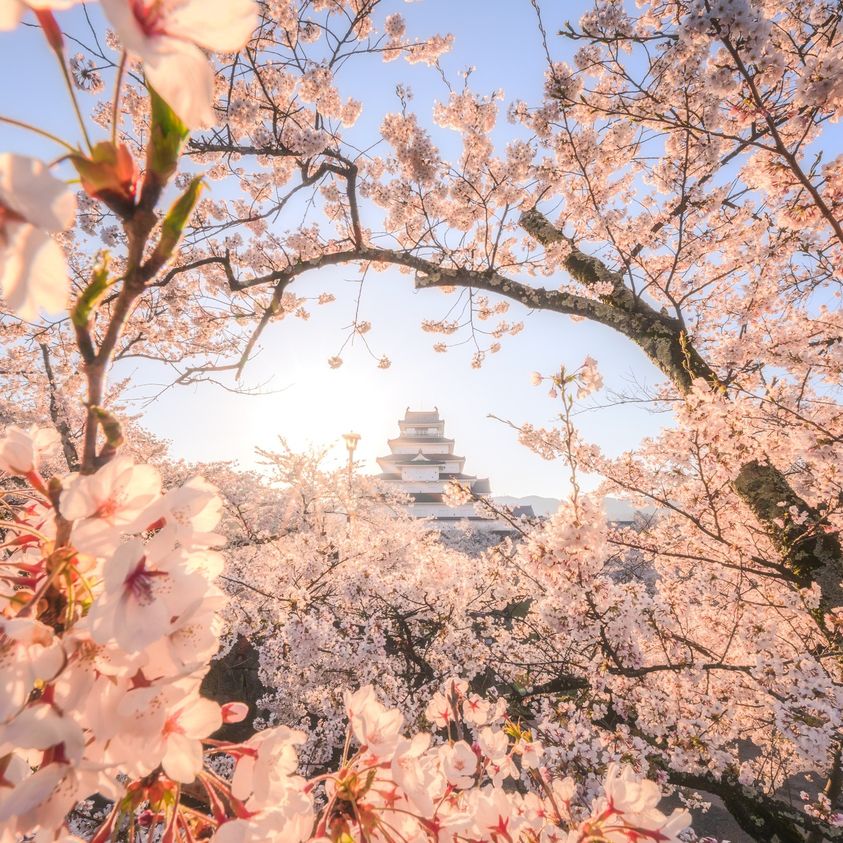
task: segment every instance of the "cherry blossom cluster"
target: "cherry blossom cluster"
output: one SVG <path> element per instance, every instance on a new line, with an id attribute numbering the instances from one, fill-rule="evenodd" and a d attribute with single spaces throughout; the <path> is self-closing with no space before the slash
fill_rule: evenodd
<path id="1" fill-rule="evenodd" d="M 64 833 L 66 816 L 77 803 L 95 794 L 120 803 L 130 812 L 149 799 L 151 790 L 164 791 L 195 780 L 203 765 L 203 741 L 225 721 L 242 716 L 200 696 L 198 686 L 217 645 L 215 614 L 225 600 L 213 582 L 224 561 L 212 548 L 223 540 L 213 531 L 221 514 L 216 489 L 198 476 L 163 494 L 158 470 L 119 455 L 93 474 L 41 477 L 40 464 L 58 442 L 54 430 L 9 428 L 0 437 L 0 470 L 25 480 L 24 485 L 5 486 L 5 504 L 2 612 L 2 707 L 3 783 L 0 792 L 0 814 L 9 833 L 27 835 L 39 830 L 42 839 L 57 839 Z"/>
<path id="2" fill-rule="evenodd" d="M 84 143 L 63 143 L 51 167 L 23 156 L 0 155 L 0 289 L 4 302 L 3 425 L 0 453 L 4 509 L 3 676 L 9 679 L 0 758 L 0 816 L 11 832 L 40 821 L 43 837 L 63 834 L 62 817 L 77 796 L 121 797 L 101 834 L 264 837 L 281 822 L 316 834 L 329 799 L 337 833 L 363 837 L 348 789 L 335 789 L 339 758 L 352 767 L 344 690 L 372 684 L 381 703 L 359 703 L 391 728 L 404 716 L 409 741 L 440 727 L 418 758 L 448 781 L 447 807 L 477 817 L 474 793 L 497 787 L 485 744 L 465 713 L 464 736 L 441 734 L 439 684 L 458 674 L 536 736 L 525 754 L 512 734 L 503 786 L 521 835 L 551 835 L 518 800 L 544 764 L 550 782 L 571 775 L 579 809 L 601 798 L 600 778 L 610 765 L 631 762 L 700 811 L 693 789 L 719 794 L 747 832 L 765 841 L 784 828 L 793 839 L 839 838 L 843 594 L 840 588 L 842 311 L 837 305 L 843 261 L 843 167 L 829 136 L 843 101 L 843 11 L 826 0 L 596 2 L 578 23 L 551 22 L 537 3 L 536 49 L 548 53 L 546 74 L 533 96 L 503 108 L 501 91 L 448 85 L 450 36 L 413 40 L 410 9 L 352 0 L 101 3 L 110 28 L 89 49 L 61 34 L 72 0 L 0 2 L 0 29 L 33 15 L 65 70 Z M 612 329 L 666 379 L 609 399 L 665 410 L 666 429 L 625 453 L 602 453 L 576 430 L 575 406 L 611 379 L 589 356 L 581 368 L 533 378 L 562 403 L 558 425 L 522 425 L 521 442 L 570 468 L 571 494 L 553 517 L 492 548 L 468 536 L 438 540 L 400 516 L 400 503 L 367 481 L 322 474 L 290 456 L 284 492 L 230 469 L 177 465 L 121 404 L 133 379 L 106 385 L 112 360 L 166 361 L 180 384 L 243 373 L 263 329 L 332 297 L 297 292 L 323 268 L 339 264 L 399 272 L 451 295 L 446 315 L 423 319 L 423 330 L 450 338 L 471 331 L 471 366 L 481 367 L 525 322 L 496 320 L 508 303 Z M 280 815 L 257 799 L 254 824 L 246 804 L 269 781 L 249 778 L 249 752 L 210 734 L 244 710 L 203 699 L 197 685 L 251 646 L 262 690 L 248 701 L 288 777 L 304 780 L 273 792 Z M 416 100 L 394 64 L 397 104 L 380 115 L 342 68 L 398 58 L 436 65 L 446 85 L 428 102 Z M 478 759 L 472 788 L 453 784 L 438 753 L 465 741 Z M 605 524 L 602 493 L 626 499 L 637 509 L 632 523 Z M 573 819 L 616 839 L 611 801 Z M 221 583 L 235 599 L 222 606 L 216 518 L 228 540 Z M 363 344 L 375 331 L 362 310 L 347 330 Z M 808 778 L 803 806 L 781 798 L 797 776 Z M 472 761 L 461 746 L 446 768 L 467 771 Z M 70 317 L 38 324 L 39 311 L 63 313 L 71 293 Z M 169 211 L 158 206 L 168 185 L 181 193 Z M 223 189 L 202 194 L 203 171 Z M 609 790 L 630 778 L 612 766 Z"/>
<path id="3" fill-rule="evenodd" d="M 540 765 L 543 750 L 527 728 L 507 719 L 505 700 L 490 701 L 468 691 L 466 682 L 452 680 L 428 702 L 425 714 L 433 727 L 448 731 L 445 743 L 421 732 L 405 738 L 401 712 L 382 706 L 369 685 L 344 696 L 350 730 L 338 769 L 307 780 L 298 775 L 298 747 L 307 734 L 282 726 L 266 729 L 239 745 L 210 738 L 225 723 L 243 719 L 245 707 L 235 702 L 221 706 L 199 694 L 199 684 L 218 645 L 216 615 L 224 601 L 213 581 L 223 566 L 222 557 L 211 548 L 224 540 L 214 531 L 221 517 L 221 501 L 214 487 L 199 476 L 162 494 L 158 470 L 118 455 L 93 474 L 43 478 L 39 467 L 58 438 L 50 430 L 10 428 L 0 437 L 0 468 L 28 482 L 7 493 L 6 548 L 2 613 L 2 742 L 4 753 L 0 812 L 7 830 L 25 836 L 37 831 L 41 840 L 67 839 L 68 815 L 76 804 L 96 794 L 115 803 L 93 839 L 103 840 L 120 828 L 160 828 L 165 839 L 266 840 L 390 839 L 397 832 L 407 839 L 601 840 L 611 832 L 629 839 L 674 840 L 689 823 L 688 812 L 660 813 L 658 786 L 638 779 L 630 769 L 609 768 L 605 792 L 588 811 L 571 809 L 576 789 L 572 779 L 553 779 Z M 197 783 L 208 807 L 207 814 L 180 805 L 181 789 Z M 230 759 L 231 779 L 214 770 L 214 759 Z M 524 793 L 503 788 L 507 779 L 534 785 Z"/>

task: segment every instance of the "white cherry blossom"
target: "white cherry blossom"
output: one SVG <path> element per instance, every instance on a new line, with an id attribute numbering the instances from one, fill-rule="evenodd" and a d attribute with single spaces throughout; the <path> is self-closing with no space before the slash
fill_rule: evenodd
<path id="1" fill-rule="evenodd" d="M 53 176 L 42 162 L 29 157 L 0 152 L 0 292 L 11 310 L 23 319 L 30 320 L 36 317 L 40 308 L 55 313 L 65 307 L 69 292 L 69 284 L 66 259 L 63 250 L 50 235 L 64 231 L 75 221 L 76 199 L 63 182 Z"/>
<path id="2" fill-rule="evenodd" d="M 11 474 L 26 475 L 39 470 L 40 461 L 42 457 L 47 456 L 54 450 L 59 441 L 58 433 L 50 428 L 39 427 L 34 425 L 27 430 L 11 425 L 4 430 L 0 440 L 0 470 Z"/>
<path id="3" fill-rule="evenodd" d="M 213 99 L 213 72 L 203 49 L 224 53 L 235 52 L 245 44 L 257 22 L 257 8 L 253 0 L 137 0 L 102 0 L 103 7 L 126 50 L 142 60 L 148 81 L 189 128 L 209 126 L 214 122 Z"/>

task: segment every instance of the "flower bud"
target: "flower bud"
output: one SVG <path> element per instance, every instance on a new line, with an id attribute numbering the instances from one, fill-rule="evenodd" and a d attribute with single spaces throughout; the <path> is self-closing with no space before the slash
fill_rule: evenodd
<path id="1" fill-rule="evenodd" d="M 241 702 L 229 702 L 221 706 L 222 717 L 223 723 L 238 723 L 243 721 L 248 715 L 248 706 Z"/>

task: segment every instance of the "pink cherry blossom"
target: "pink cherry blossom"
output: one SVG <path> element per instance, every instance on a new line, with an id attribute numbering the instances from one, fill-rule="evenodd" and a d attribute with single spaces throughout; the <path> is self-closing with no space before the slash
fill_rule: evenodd
<path id="1" fill-rule="evenodd" d="M 498 126 L 503 91 L 471 89 L 475 78 L 506 83 L 507 49 L 437 104 L 414 96 L 398 76 L 390 115 L 361 83 L 383 58 L 433 62 L 454 40 L 444 35 L 410 41 L 407 22 L 385 3 L 279 0 L 257 4 L 259 27 L 243 56 L 204 55 L 250 37 L 245 3 L 108 0 L 119 33 L 90 33 L 119 56 L 119 37 L 131 55 L 120 85 L 93 86 L 86 54 L 70 59 L 82 115 L 148 160 L 176 155 L 181 133 L 159 123 L 150 145 L 149 102 L 138 67 L 193 126 L 213 118 L 154 207 L 156 181 L 141 184 L 117 221 L 107 189 L 86 193 L 76 229 L 60 237 L 83 307 L 47 326 L 9 318 L 1 411 L 21 426 L 3 439 L 0 629 L 0 839 L 63 840 L 72 806 L 98 792 L 116 804 L 96 835 L 245 841 L 363 839 L 568 843 L 676 840 L 689 814 L 658 808 L 662 791 L 693 775 L 757 835 L 754 805 L 782 807 L 796 838 L 832 838 L 841 807 L 819 790 L 837 769 L 841 716 L 840 467 L 843 312 L 836 297 L 843 266 L 843 161 L 831 140 L 843 103 L 840 17 L 826 0 L 686 3 L 596 1 L 548 42 L 545 78 L 508 106 L 509 127 Z M 527 326 L 503 318 L 511 301 L 548 319 L 592 320 L 653 367 L 645 386 L 607 369 L 606 384 L 659 413 L 653 435 L 609 456 L 588 439 L 579 403 L 603 385 L 596 361 L 603 336 L 561 331 L 584 365 L 547 376 L 553 424 L 519 426 L 523 445 L 566 468 L 571 494 L 549 519 L 517 522 L 518 537 L 493 546 L 467 533 L 441 540 L 371 478 L 321 467 L 310 455 L 267 455 L 272 479 L 224 465 L 188 466 L 121 408 L 139 393 L 133 358 L 171 363 L 181 383 L 244 368 L 268 322 L 308 317 L 309 302 L 324 301 L 321 270 L 341 263 L 367 274 L 393 267 L 415 281 L 423 330 L 444 336 L 458 363 L 495 370 L 495 352 Z M 248 699 L 259 734 L 239 744 L 207 740 L 226 715 L 200 693 L 233 667 L 261 699 Z M 3 258 L 24 224 L 47 238 L 53 193 L 36 191 L 32 214 L 0 195 Z M 377 309 L 366 292 L 331 366 L 367 350 L 375 367 L 394 356 L 368 346 Z M 48 417 L 62 434 L 63 454 L 81 473 L 48 480 L 37 475 L 46 458 L 28 425 Z M 199 201 L 183 233 L 167 206 L 198 168 L 225 186 Z M 634 522 L 607 523 L 602 495 L 629 500 Z M 91 428 L 99 406 L 120 420 L 127 442 L 116 455 L 109 414 Z M 554 364 L 554 350 L 535 344 L 523 372 Z M 6 1 L 0 8 L 4 27 L 38 5 Z M 36 273 L 27 274 L 22 309 L 41 307 Z M 807 790 L 802 812 L 785 802 L 796 776 Z M 703 807 L 704 795 L 681 788 L 689 812 Z M 100 238 L 112 252 L 104 292 Z M 428 285 L 459 298 L 440 308 Z M 659 773 L 649 783 L 617 760 Z"/>
<path id="2" fill-rule="evenodd" d="M 478 740 L 481 751 L 491 760 L 496 761 L 506 756 L 508 751 L 509 743 L 506 733 L 500 730 L 496 730 L 486 727 L 480 731 Z"/>
<path id="3" fill-rule="evenodd" d="M 444 693 L 437 692 L 430 700 L 425 711 L 425 716 L 427 720 L 437 728 L 445 728 L 453 718 L 453 710 L 450 702 Z M 465 502 L 461 500 L 460 503 Z"/>
<path id="4" fill-rule="evenodd" d="M 210 3 L 192 0 L 102 0 L 103 7 L 125 48 L 142 61 L 148 81 L 176 113 L 190 127 L 210 126 L 214 122 L 213 99 L 213 72 L 201 48 L 222 53 L 236 52 L 245 44 L 257 23 L 256 4 L 251 0 L 214 0 Z"/>
<path id="5" fill-rule="evenodd" d="M 182 551 L 174 550 L 168 536 L 162 534 L 146 545 L 137 540 L 126 541 L 104 564 L 104 589 L 102 597 L 92 606 L 86 620 L 95 641 L 104 644 L 113 639 L 125 650 L 131 652 L 143 649 L 184 624 L 201 605 L 208 587 L 207 579 L 197 570 L 191 570 L 186 556 Z"/>
<path id="6" fill-rule="evenodd" d="M 120 735 L 112 742 L 111 756 L 139 771 L 148 772 L 160 763 L 168 776 L 178 782 L 191 783 L 203 766 L 202 739 L 207 738 L 222 725 L 221 709 L 217 703 L 199 696 L 195 682 L 189 679 L 168 685 L 141 687 L 130 690 L 120 698 L 114 714 L 123 725 Z"/>
<path id="7" fill-rule="evenodd" d="M 160 522 L 175 528 L 177 540 L 181 543 L 194 547 L 224 544 L 224 537 L 212 532 L 220 521 L 222 510 L 222 501 L 216 488 L 202 477 L 192 477 L 182 485 L 169 490 L 143 513 L 140 519 L 150 525 Z"/>
<path id="8" fill-rule="evenodd" d="M 61 669 L 66 657 L 60 639 L 55 636 L 52 628 L 35 619 L 25 618 L 0 618 L 0 722 L 4 721 L 23 707 L 36 683 L 52 680 Z"/>
<path id="9" fill-rule="evenodd" d="M 12 474 L 27 475 L 33 472 L 38 472 L 41 458 L 48 455 L 54 450 L 60 440 L 56 430 L 32 426 L 27 430 L 12 425 L 7 427 L 0 438 L 0 470 Z"/>
<path id="10" fill-rule="evenodd" d="M 655 782 L 638 777 L 629 765 L 610 764 L 605 783 L 605 797 L 598 798 L 592 808 L 592 819 L 586 824 L 609 840 L 626 841 L 631 832 L 645 839 L 649 838 L 671 843 L 679 843 L 679 833 L 690 825 L 691 819 L 689 811 L 677 808 L 668 817 L 656 807 L 661 797 L 659 786 Z"/>
<path id="11" fill-rule="evenodd" d="M 295 747 L 305 742 L 306 734 L 283 726 L 259 732 L 245 744 L 246 750 L 238 760 L 232 781 L 232 794 L 246 804 L 250 811 L 259 811 L 284 801 L 286 792 L 297 786 L 299 779 L 294 777 L 299 763 Z"/>
<path id="12" fill-rule="evenodd" d="M 473 824 L 481 838 L 490 838 L 515 839 L 517 827 L 521 824 L 521 820 L 515 816 L 514 806 L 502 789 L 495 787 L 488 787 L 481 790 L 470 790 L 471 810 L 473 817 Z"/>
<path id="13" fill-rule="evenodd" d="M 114 548 L 121 534 L 138 530 L 149 525 L 139 518 L 152 501 L 157 499 L 160 493 L 160 474 L 151 466 L 136 463 L 128 456 L 119 456 L 91 475 L 74 475 L 66 482 L 60 504 L 62 514 L 66 519 L 77 522 L 73 535 L 74 545 L 85 553 L 100 554 Z"/>
<path id="14" fill-rule="evenodd" d="M 10 309 L 23 319 L 32 320 L 42 308 L 50 312 L 60 311 L 67 302 L 69 287 L 66 260 L 61 247 L 49 235 L 64 231 L 74 222 L 76 207 L 75 197 L 60 180 L 51 175 L 43 163 L 35 159 L 3 152 L 0 156 L 0 290 Z"/>
<path id="15" fill-rule="evenodd" d="M 452 746 L 442 748 L 443 761 L 443 770 L 450 784 L 459 789 L 470 788 L 474 783 L 474 776 L 478 763 L 478 759 L 470 745 L 463 741 L 458 741 Z"/>
<path id="16" fill-rule="evenodd" d="M 408 739 L 403 739 L 397 744 L 390 768 L 393 779 L 401 788 L 410 802 L 427 815 L 434 813 L 433 795 L 444 790 L 444 776 L 439 772 L 434 764 L 426 764 L 421 760 L 431 745 L 431 736 L 426 733 L 419 733 Z"/>
<path id="17" fill-rule="evenodd" d="M 263 843 L 268 840 L 283 840 L 292 843 L 327 843 L 327 838 L 320 840 L 311 836 L 314 819 L 314 814 L 311 800 L 299 791 L 289 791 L 286 800 L 277 806 L 253 815 L 248 819 L 235 819 L 222 824 L 212 839 L 216 843 Z"/>
<path id="18" fill-rule="evenodd" d="M 518 748 L 522 757 L 522 764 L 529 769 L 535 769 L 539 767 L 544 751 L 542 744 L 536 741 L 530 741 L 519 744 Z"/>
<path id="19" fill-rule="evenodd" d="M 85 739 L 81 728 L 72 718 L 64 716 L 53 705 L 42 702 L 34 702 L 28 706 L 7 725 L 0 728 L 0 744 L 27 749 L 46 750 L 60 746 L 62 760 L 68 764 L 77 764 L 82 757 Z"/>
<path id="20" fill-rule="evenodd" d="M 489 701 L 484 699 L 478 695 L 473 693 L 468 695 L 463 702 L 463 715 L 468 722 L 478 726 L 486 725 L 490 719 L 492 711 L 492 706 Z"/>
<path id="21" fill-rule="evenodd" d="M 56 11 L 66 9 L 76 4 L 79 0 L 0 0 L 0 31 L 15 29 L 27 9 Z"/>
<path id="22" fill-rule="evenodd" d="M 404 719 L 398 710 L 388 710 L 376 697 L 372 685 L 367 685 L 352 694 L 346 691 L 345 702 L 353 733 L 358 742 L 376 757 L 388 757 L 394 752 L 400 738 L 400 730 Z"/>

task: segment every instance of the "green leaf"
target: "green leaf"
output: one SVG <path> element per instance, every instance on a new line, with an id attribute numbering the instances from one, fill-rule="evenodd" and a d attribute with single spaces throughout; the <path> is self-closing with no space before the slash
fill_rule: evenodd
<path id="1" fill-rule="evenodd" d="M 118 280 L 109 277 L 109 269 L 110 257 L 108 253 L 104 252 L 98 264 L 94 267 L 90 284 L 83 290 L 71 312 L 71 318 L 75 327 L 84 328 L 88 325 L 91 316 L 109 289 Z"/>
<path id="2" fill-rule="evenodd" d="M 117 417 L 102 407 L 95 405 L 91 407 L 91 411 L 95 414 L 104 434 L 108 448 L 113 450 L 119 448 L 124 442 L 122 427 Z"/>
<path id="3" fill-rule="evenodd" d="M 148 85 L 151 101 L 151 129 L 149 142 L 147 148 L 147 169 L 155 174 L 162 182 L 166 182 L 175 173 L 182 146 L 189 133 L 189 129 L 152 87 Z"/>
<path id="4" fill-rule="evenodd" d="M 169 210 L 163 222 L 161 236 L 155 251 L 154 259 L 163 263 L 170 257 L 181 237 L 184 229 L 194 209 L 203 186 L 203 177 L 199 176 L 193 179 L 184 192 Z"/>

